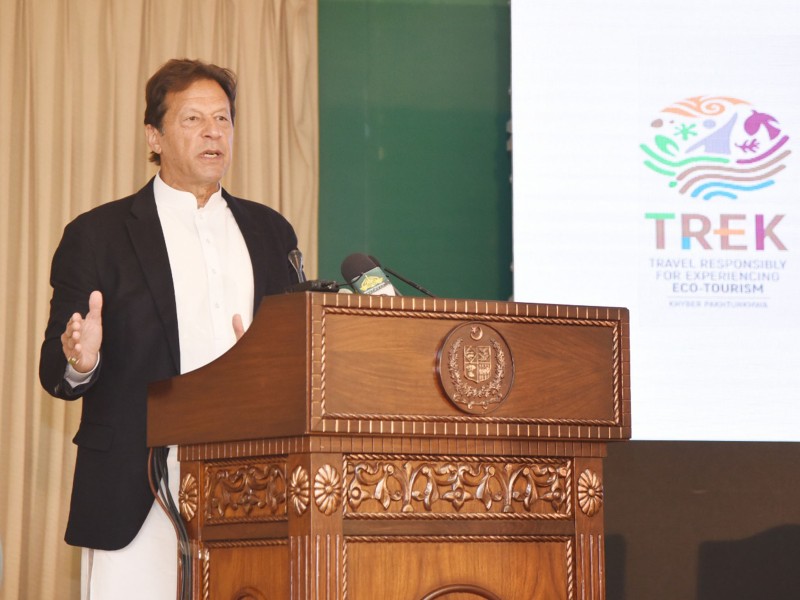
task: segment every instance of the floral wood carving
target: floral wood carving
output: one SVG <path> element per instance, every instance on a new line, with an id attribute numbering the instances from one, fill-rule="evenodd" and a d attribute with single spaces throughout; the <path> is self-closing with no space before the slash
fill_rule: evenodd
<path id="1" fill-rule="evenodd" d="M 317 508 L 324 514 L 328 516 L 332 515 L 340 506 L 342 498 L 342 482 L 340 474 L 332 467 L 326 464 L 319 469 L 315 477 L 314 486 L 314 497 Z"/>
<path id="2" fill-rule="evenodd" d="M 301 466 L 297 466 L 293 471 L 290 477 L 288 486 L 289 498 L 297 516 L 304 514 L 309 505 L 310 495 L 310 482 L 308 472 Z"/>
<path id="3" fill-rule="evenodd" d="M 206 518 L 208 522 L 233 521 L 268 521 L 286 519 L 286 495 L 285 464 L 270 463 L 268 464 L 248 464 L 211 466 L 207 467 L 206 479 L 208 487 L 207 492 L 207 513 Z"/>
<path id="4" fill-rule="evenodd" d="M 577 490 L 578 502 L 583 513 L 590 517 L 598 513 L 603 503 L 603 488 L 601 480 L 595 473 L 587 468 L 579 477 L 577 485 Z"/>
<path id="5" fill-rule="evenodd" d="M 345 515 L 350 518 L 365 518 L 396 517 L 406 515 L 451 518 L 455 516 L 476 517 L 491 515 L 496 517 L 567 518 L 570 514 L 569 491 L 571 472 L 570 460 L 540 459 L 534 462 L 451 461 L 383 460 L 376 459 L 354 460 L 350 457 L 345 464 Z"/>
<path id="6" fill-rule="evenodd" d="M 181 514 L 184 520 L 188 522 L 192 520 L 196 513 L 198 507 L 199 489 L 198 482 L 192 473 L 187 473 L 183 478 L 180 485 L 178 501 Z"/>

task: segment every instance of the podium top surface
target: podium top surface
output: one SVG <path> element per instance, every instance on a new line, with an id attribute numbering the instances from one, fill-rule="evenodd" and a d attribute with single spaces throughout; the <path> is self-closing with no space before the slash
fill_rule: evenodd
<path id="1" fill-rule="evenodd" d="M 308 293 L 265 297 L 249 331 L 229 352 L 199 370 L 149 386 L 148 439 L 149 445 L 188 444 L 310 435 L 476 437 L 606 441 L 630 438 L 629 316 L 626 308 L 500 302 L 496 301 Z"/>

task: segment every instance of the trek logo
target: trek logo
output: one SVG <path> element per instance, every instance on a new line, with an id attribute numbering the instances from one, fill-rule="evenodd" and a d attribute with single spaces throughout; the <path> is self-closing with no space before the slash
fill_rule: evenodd
<path id="1" fill-rule="evenodd" d="M 646 212 L 645 219 L 654 222 L 656 249 L 760 251 L 770 249 L 787 250 L 776 229 L 786 215 L 744 214 L 743 198 L 775 185 L 791 153 L 788 146 L 789 138 L 776 117 L 769 113 L 757 110 L 747 101 L 731 97 L 698 96 L 677 102 L 663 109 L 650 124 L 652 140 L 639 146 L 644 154 L 644 165 L 652 172 L 665 178 L 669 186 L 682 196 L 681 205 L 696 198 L 700 202 L 681 215 L 669 209 Z M 710 208 L 711 204 L 736 201 L 734 210 L 720 214 Z M 714 215 L 699 214 L 705 204 Z"/>

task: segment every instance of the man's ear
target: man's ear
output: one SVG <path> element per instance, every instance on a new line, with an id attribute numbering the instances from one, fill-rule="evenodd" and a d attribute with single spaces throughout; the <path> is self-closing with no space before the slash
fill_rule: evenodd
<path id="1" fill-rule="evenodd" d="M 161 134 L 156 128 L 149 124 L 145 125 L 145 130 L 147 142 L 150 149 L 157 154 L 161 154 L 161 143 L 160 145 Z"/>

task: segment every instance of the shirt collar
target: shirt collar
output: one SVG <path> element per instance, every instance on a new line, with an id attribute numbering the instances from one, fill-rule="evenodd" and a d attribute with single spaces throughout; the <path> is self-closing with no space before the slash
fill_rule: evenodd
<path id="1" fill-rule="evenodd" d="M 204 207 L 198 208 L 196 197 L 190 192 L 178 190 L 166 184 L 160 176 L 160 172 L 156 174 L 153 188 L 156 204 L 162 207 L 182 211 L 210 211 L 227 205 L 222 196 L 222 190 L 221 185 L 215 193 L 211 195 Z"/>

